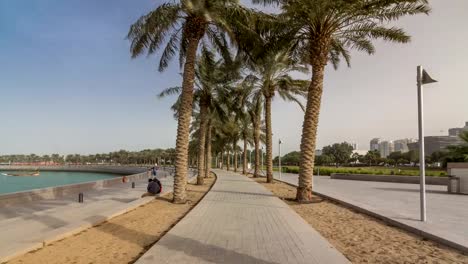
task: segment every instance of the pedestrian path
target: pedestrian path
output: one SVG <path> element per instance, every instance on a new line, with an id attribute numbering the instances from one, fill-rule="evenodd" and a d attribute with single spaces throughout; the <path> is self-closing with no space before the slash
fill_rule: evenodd
<path id="1" fill-rule="evenodd" d="M 29 251 L 40 248 L 44 245 L 79 232 L 151 201 L 154 197 L 139 198 L 146 192 L 147 179 L 135 181 L 136 185 L 133 189 L 130 182 L 122 183 L 96 190 L 91 190 L 84 193 L 84 203 L 78 203 L 76 195 L 53 199 L 43 200 L 4 207 L 0 207 L 0 263 Z M 173 180 L 171 176 L 161 178 L 164 193 L 172 192 Z"/>
<path id="2" fill-rule="evenodd" d="M 332 263 L 336 264 L 349 262 L 343 255 L 334 248 L 316 231 L 286 204 L 261 185 L 249 178 L 235 173 L 219 170 L 214 170 L 218 178 L 211 190 L 197 206 L 135 263 L 139 264 L 154 263 L 257 263 L 265 264 L 276 263 Z"/>

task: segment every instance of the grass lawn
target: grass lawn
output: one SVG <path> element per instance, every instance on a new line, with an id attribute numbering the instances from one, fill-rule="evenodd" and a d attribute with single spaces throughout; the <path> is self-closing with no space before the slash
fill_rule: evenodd
<path id="1" fill-rule="evenodd" d="M 389 167 L 337 167 L 320 166 L 314 168 L 314 174 L 318 174 L 318 170 L 320 171 L 320 175 L 329 175 L 332 173 L 338 173 L 361 174 L 389 175 L 400 175 L 415 176 L 419 176 L 419 169 L 416 167 L 401 167 L 397 168 Z M 426 169 L 426 176 L 447 176 L 446 170 L 436 169 Z M 282 171 L 289 173 L 299 173 L 299 166 L 282 166 Z M 274 167 L 274 171 L 278 171 L 278 167 Z"/>

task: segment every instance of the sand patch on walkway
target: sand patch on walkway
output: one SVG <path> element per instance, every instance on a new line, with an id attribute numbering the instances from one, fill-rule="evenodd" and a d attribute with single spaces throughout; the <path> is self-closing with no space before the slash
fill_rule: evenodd
<path id="1" fill-rule="evenodd" d="M 6 263 L 13 264 L 24 263 L 39 264 L 61 264 L 65 263 L 74 264 L 108 264 L 132 263 L 135 261 L 185 215 L 204 195 L 214 182 L 215 178 L 206 178 L 205 185 L 201 186 L 189 184 L 187 188 L 188 204 L 176 205 L 171 203 L 172 198 L 172 194 L 168 194 L 125 214 L 114 218 L 98 226 L 89 229 L 81 233 L 54 243 L 36 251 L 28 253 L 12 260 Z"/>
<path id="2" fill-rule="evenodd" d="M 267 184 L 264 178 L 254 178 L 277 196 L 284 200 L 302 217 L 335 247 L 354 263 L 461 263 L 468 263 L 468 256 L 459 251 L 422 238 L 395 227 L 390 226 L 382 221 L 347 208 L 330 201 L 315 196 L 316 202 L 311 204 L 299 204 L 288 199 L 295 199 L 296 188 L 286 184 L 278 182 Z"/>

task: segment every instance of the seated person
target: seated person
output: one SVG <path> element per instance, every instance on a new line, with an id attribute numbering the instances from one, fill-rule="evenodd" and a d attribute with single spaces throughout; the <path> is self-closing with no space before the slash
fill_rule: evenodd
<path id="1" fill-rule="evenodd" d="M 153 178 L 155 179 L 151 179 L 147 180 L 149 181 L 147 188 L 147 193 L 143 194 L 142 197 L 150 196 L 154 196 L 157 194 L 161 193 L 162 189 L 162 186 L 160 182 L 157 178 Z"/>

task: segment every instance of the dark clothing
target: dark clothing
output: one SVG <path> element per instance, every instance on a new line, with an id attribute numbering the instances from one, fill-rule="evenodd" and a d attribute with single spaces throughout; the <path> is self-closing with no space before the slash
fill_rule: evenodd
<path id="1" fill-rule="evenodd" d="M 158 194 L 160 193 L 162 188 L 161 189 L 161 184 L 159 180 L 157 179 L 153 179 L 153 181 L 149 182 L 148 186 L 147 187 L 147 191 L 152 194 Z"/>
<path id="2" fill-rule="evenodd" d="M 157 175 L 157 171 L 156 167 L 152 167 L 151 171 L 152 169 L 152 175 L 155 176 Z"/>

